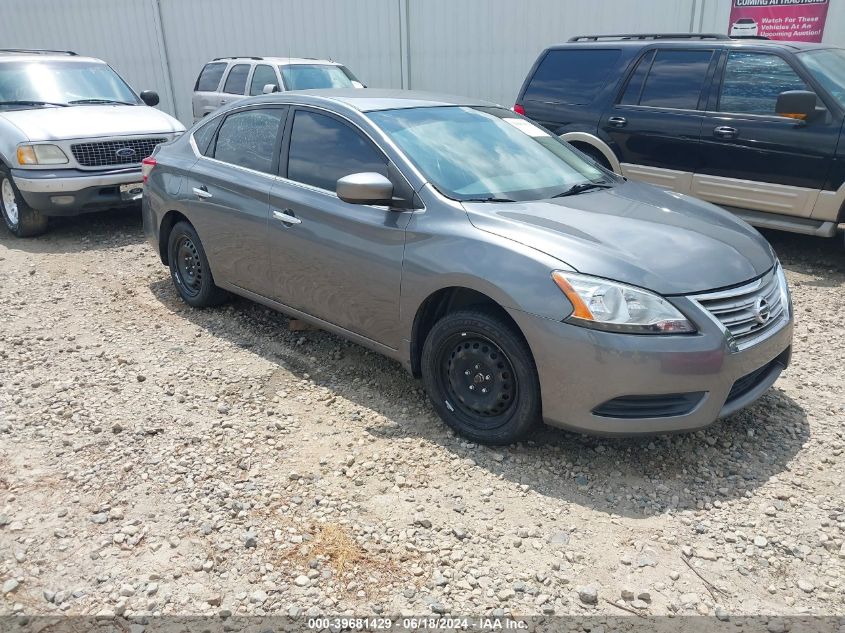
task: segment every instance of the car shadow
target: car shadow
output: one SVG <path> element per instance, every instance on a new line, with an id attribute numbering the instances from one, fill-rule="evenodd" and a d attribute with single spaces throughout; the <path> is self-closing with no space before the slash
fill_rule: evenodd
<path id="1" fill-rule="evenodd" d="M 786 269 L 791 271 L 803 273 L 815 274 L 831 272 L 840 275 L 845 275 L 845 246 L 841 232 L 832 238 L 823 238 L 780 231 L 760 229 L 760 231 L 772 246 Z"/>
<path id="2" fill-rule="evenodd" d="M 68 253 L 117 248 L 142 243 L 144 239 L 140 207 L 126 207 L 67 217 L 51 217 L 46 234 L 30 238 L 17 238 L 9 232 L 4 223 L 0 219 L 0 244 L 10 249 L 31 253 Z"/>
<path id="3" fill-rule="evenodd" d="M 470 460 L 493 474 L 545 496 L 562 499 L 614 515 L 641 517 L 682 509 L 703 508 L 742 497 L 784 471 L 810 435 L 806 414 L 800 405 L 779 388 L 772 389 L 754 405 L 700 432 L 636 438 L 611 438 L 591 437 L 541 425 L 525 442 L 509 447 L 490 448 L 477 446 L 454 434 L 434 413 L 422 389 L 421 382 L 408 375 L 398 363 L 324 331 L 291 332 L 286 316 L 244 299 L 236 299 L 221 308 L 202 310 L 189 309 L 179 298 L 168 277 L 151 283 L 150 291 L 166 307 L 217 337 L 222 338 L 328 390 L 334 398 L 343 398 L 360 407 L 359 420 L 369 434 L 385 438 L 412 438 L 440 446 L 462 460 Z"/>

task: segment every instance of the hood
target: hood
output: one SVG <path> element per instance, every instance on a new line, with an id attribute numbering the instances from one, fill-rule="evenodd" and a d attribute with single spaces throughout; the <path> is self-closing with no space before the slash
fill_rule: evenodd
<path id="1" fill-rule="evenodd" d="M 3 112 L 0 116 L 19 128 L 31 141 L 45 141 L 128 135 L 172 133 L 184 131 L 184 126 L 170 115 L 151 107 L 143 105 L 134 106 L 118 105 L 79 105 L 67 107 L 50 107 L 18 110 Z"/>
<path id="2" fill-rule="evenodd" d="M 774 264 L 774 256 L 768 243 L 755 229 L 725 210 L 690 197 L 668 192 L 643 183 L 627 182 L 606 190 L 597 190 L 559 199 L 514 203 L 463 203 L 471 222 L 476 228 L 513 240 L 557 258 L 579 272 L 619 281 L 652 290 L 665 295 L 688 294 L 740 284 L 764 273 Z"/>

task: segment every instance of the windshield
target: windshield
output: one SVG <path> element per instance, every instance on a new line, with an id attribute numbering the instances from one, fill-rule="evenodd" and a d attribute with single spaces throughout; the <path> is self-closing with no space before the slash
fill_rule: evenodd
<path id="1" fill-rule="evenodd" d="M 457 200 L 508 200 L 519 201 L 545 199 L 558 195 L 581 183 L 614 183 L 615 179 L 568 145 L 528 120 L 502 108 L 476 108 L 460 106 L 446 106 L 376 111 L 368 115 L 403 151 L 433 185 L 444 195 Z"/>
<path id="2" fill-rule="evenodd" d="M 325 89 L 338 88 L 351 88 L 356 86 L 352 83 L 357 79 L 347 70 L 342 66 L 322 64 L 297 64 L 293 65 L 279 66 L 285 86 L 289 90 Z"/>
<path id="3" fill-rule="evenodd" d="M 102 63 L 70 61 L 23 61 L 0 63 L 0 105 L 14 106 L 20 107 L 21 102 L 41 102 L 58 105 L 91 102 L 121 102 L 135 105 L 139 103 L 138 98 L 128 86 L 111 67 Z"/>
<path id="4" fill-rule="evenodd" d="M 845 49 L 823 49 L 803 52 L 799 54 L 805 66 L 813 76 L 837 101 L 841 106 L 845 108 Z"/>

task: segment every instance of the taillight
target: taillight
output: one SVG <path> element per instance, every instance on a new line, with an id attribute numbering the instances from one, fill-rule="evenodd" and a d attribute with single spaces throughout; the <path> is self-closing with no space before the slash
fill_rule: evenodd
<path id="1" fill-rule="evenodd" d="M 513 107 L 513 111 L 518 114 L 525 116 L 525 109 L 523 105 L 516 103 Z"/>
<path id="2" fill-rule="evenodd" d="M 151 156 L 142 159 L 142 168 L 143 182 L 146 183 L 153 168 L 156 166 L 157 162 L 155 158 Z"/>

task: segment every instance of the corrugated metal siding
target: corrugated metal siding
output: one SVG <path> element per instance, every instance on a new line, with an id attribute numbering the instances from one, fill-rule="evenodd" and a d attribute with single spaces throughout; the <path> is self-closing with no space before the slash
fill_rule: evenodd
<path id="1" fill-rule="evenodd" d="M 210 58 L 229 55 L 256 55 L 329 57 L 346 63 L 369 87 L 405 87 L 461 94 L 511 105 L 527 72 L 541 49 L 581 33 L 727 31 L 731 0 L 600 0 L 592 2 L 577 0 L 374 0 L 3 0 L 0 24 L 0 47 L 68 48 L 109 61 L 137 90 L 154 89 L 162 96 L 161 108 L 177 115 L 185 123 L 191 122 L 190 96 L 198 72 Z M 845 0 L 831 0 L 824 41 L 845 47 Z"/>
<path id="2" fill-rule="evenodd" d="M 575 35 L 595 33 L 663 32 L 689 32 L 693 0 L 650 0 L 646 3 L 627 0 L 605 0 L 590 2 L 582 0 L 534 0 L 530 2 L 515 2 L 511 0 L 428 0 L 421 2 L 410 0 L 410 51 L 412 87 L 474 96 L 511 106 L 525 76 L 538 55 L 547 46 L 563 42 Z"/>

